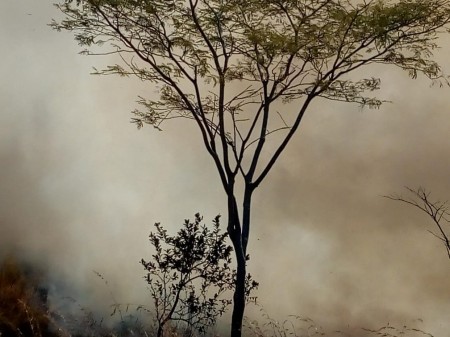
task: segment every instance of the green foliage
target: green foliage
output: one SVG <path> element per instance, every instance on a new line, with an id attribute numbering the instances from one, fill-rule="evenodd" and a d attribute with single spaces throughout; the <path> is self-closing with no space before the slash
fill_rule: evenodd
<path id="1" fill-rule="evenodd" d="M 101 74 L 131 75 L 155 83 L 159 97 L 150 100 L 139 98 L 142 109 L 134 110 L 133 122 L 140 127 L 147 123 L 159 129 L 162 122 L 171 118 L 183 117 L 196 120 L 208 145 L 219 134 L 235 154 L 237 167 L 242 164 L 242 154 L 262 137 L 275 131 L 286 131 L 289 137 L 296 129 L 302 110 L 315 98 L 357 103 L 368 107 L 379 107 L 383 101 L 366 94 L 380 88 L 380 80 L 373 78 L 350 79 L 348 75 L 360 67 L 372 64 L 389 64 L 405 69 L 413 79 L 420 73 L 441 84 L 447 82 L 439 66 L 432 58 L 438 33 L 447 31 L 450 15 L 450 0 L 405 0 L 393 1 L 371 0 L 360 1 L 346 0 L 213 0 L 161 1 L 139 0 L 65 0 L 56 5 L 65 15 L 65 19 L 51 24 L 55 29 L 73 31 L 85 54 L 120 54 L 122 63 L 95 72 Z M 288 111 L 280 112 L 282 121 L 273 118 L 265 124 L 261 133 L 253 125 L 263 117 L 261 111 L 269 110 L 275 101 L 287 102 L 300 101 L 297 118 L 287 123 Z M 238 82 L 243 91 L 235 96 L 224 89 L 229 82 Z"/>
<path id="2" fill-rule="evenodd" d="M 203 218 L 197 213 L 193 222 L 186 220 L 175 236 L 170 236 L 167 232 L 159 223 L 155 224 L 156 231 L 150 234 L 149 239 L 155 251 L 151 261 L 142 260 L 141 262 L 147 272 L 146 278 L 155 307 L 158 330 L 158 335 L 162 335 L 164 326 L 170 322 L 182 322 L 201 333 L 205 333 L 207 328 L 214 324 L 218 316 L 222 315 L 231 301 L 223 296 L 229 290 L 233 288 L 235 273 L 230 266 L 232 248 L 225 243 L 227 233 L 220 233 L 219 215 L 215 218 L 211 229 L 201 223 Z M 247 279 L 247 295 L 259 285 L 248 274 Z"/>

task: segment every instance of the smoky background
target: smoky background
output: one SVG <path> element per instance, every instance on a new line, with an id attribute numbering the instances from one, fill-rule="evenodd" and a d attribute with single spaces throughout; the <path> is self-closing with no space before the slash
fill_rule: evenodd
<path id="1" fill-rule="evenodd" d="M 154 222 L 160 222 L 171 231 L 176 231 L 184 219 L 200 212 L 208 224 L 217 213 L 226 214 L 226 205 L 217 174 L 194 125 L 180 121 L 165 124 L 163 133 L 147 127 L 139 131 L 129 121 L 138 95 L 147 96 L 155 94 L 152 85 L 132 79 L 91 76 L 92 66 L 99 68 L 109 63 L 109 58 L 80 56 L 78 47 L 70 34 L 53 32 L 46 24 L 59 16 L 51 1 L 6 1 L 0 3 L 0 44 L 3 50 L 0 68 L 0 256 L 15 255 L 45 270 L 55 305 L 64 305 L 63 297 L 68 296 L 97 312 L 109 315 L 112 292 L 117 303 L 140 303 L 147 298 L 143 270 L 138 261 L 152 253 L 147 238 Z M 250 255 L 249 270 L 260 285 L 257 295 L 261 306 L 273 317 L 282 320 L 290 314 L 309 317 L 330 331 L 345 328 L 357 337 L 361 327 L 375 328 L 387 324 L 412 325 L 438 336 L 444 336 L 450 328 L 448 321 L 450 264 L 441 243 L 426 232 L 432 225 L 426 216 L 411 208 L 381 197 L 393 193 L 406 193 L 403 186 L 425 187 L 437 201 L 450 197 L 449 88 L 432 87 L 424 77 L 411 81 L 405 73 L 389 68 L 373 68 L 374 75 L 382 77 L 382 89 L 375 95 L 390 101 L 378 110 L 361 109 L 357 106 L 324 101 L 317 101 L 307 114 L 299 132 L 255 196 L 249 248 Z M 450 49 L 450 39 L 441 39 L 443 48 L 435 53 L 444 68 L 450 69 L 446 57 Z M 258 319 L 260 307 L 249 305 L 247 315 Z M 92 271 L 100 272 L 108 281 L 108 286 Z"/>

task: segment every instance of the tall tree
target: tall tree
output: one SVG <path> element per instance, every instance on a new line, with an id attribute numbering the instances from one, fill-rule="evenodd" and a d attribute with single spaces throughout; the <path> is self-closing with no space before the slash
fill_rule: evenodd
<path id="1" fill-rule="evenodd" d="M 181 116 L 197 125 L 205 147 L 216 167 L 228 201 L 228 232 L 233 245 L 237 264 L 231 332 L 232 337 L 240 337 L 245 304 L 245 278 L 253 193 L 268 175 L 298 129 L 311 103 L 318 99 L 353 103 L 378 108 L 383 101 L 365 94 L 380 88 L 380 79 L 365 76 L 357 69 L 374 64 L 392 65 L 407 71 L 413 79 L 420 73 L 434 81 L 446 83 L 439 66 L 432 58 L 438 33 L 447 32 L 450 15 L 450 0 L 170 0 L 62 0 L 56 5 L 65 15 L 63 21 L 51 23 L 55 29 L 73 31 L 85 54 L 118 54 L 122 61 L 97 72 L 103 74 L 132 75 L 156 85 L 158 97 L 138 98 L 143 109 L 134 111 L 133 121 L 140 129 L 145 123 L 161 129 L 161 122 Z M 360 78 L 351 79 L 351 72 Z"/>

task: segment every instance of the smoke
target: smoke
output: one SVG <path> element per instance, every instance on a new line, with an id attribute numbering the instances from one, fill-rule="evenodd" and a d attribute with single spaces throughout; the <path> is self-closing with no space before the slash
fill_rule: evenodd
<path id="1" fill-rule="evenodd" d="M 200 138 L 195 129 L 173 122 L 160 132 L 146 128 L 138 133 L 128 122 L 137 95 L 150 95 L 154 90 L 144 83 L 110 77 L 100 78 L 89 75 L 92 65 L 99 67 L 108 63 L 107 59 L 81 57 L 71 35 L 52 32 L 46 25 L 57 13 L 48 1 L 23 1 L 0 3 L 0 43 L 8 48 L 1 63 L 0 100 L 2 111 L 0 115 L 0 256 L 13 253 L 46 269 L 55 294 L 52 299 L 59 305 L 58 296 L 70 296 L 93 310 L 109 315 L 112 293 L 116 302 L 143 304 L 148 301 L 142 269 L 137 261 L 150 254 L 147 237 L 153 223 L 159 221 L 170 230 L 175 230 L 184 220 L 200 210 L 206 221 L 225 211 L 224 197 L 213 165 L 201 147 Z M 448 332 L 449 264 L 441 244 L 426 231 L 433 228 L 427 218 L 415 210 L 388 200 L 381 196 L 403 191 L 403 186 L 425 186 L 438 199 L 445 200 L 449 195 L 448 168 L 450 164 L 447 134 L 450 127 L 447 88 L 430 88 L 426 79 L 410 80 L 401 72 L 383 70 L 380 97 L 394 101 L 378 110 L 361 110 L 357 107 L 327 102 L 317 102 L 307 115 L 299 133 L 256 194 L 250 243 L 250 271 L 261 285 L 257 295 L 268 314 L 282 320 L 290 314 L 309 317 L 330 330 L 347 329 L 359 337 L 360 327 L 377 328 L 387 323 L 413 325 L 439 336 Z M 250 305 L 248 314 L 258 319 L 260 308 Z M 101 272 L 108 282 L 107 286 L 93 271 Z"/>
<path id="2" fill-rule="evenodd" d="M 261 240 L 256 241 L 258 255 L 255 260 L 265 261 L 276 255 L 275 270 L 285 270 L 276 291 L 263 283 L 262 290 L 268 303 L 288 303 L 292 313 L 314 316 L 315 321 L 324 317 L 335 327 L 341 329 L 342 325 L 375 327 L 387 322 L 417 323 L 416 318 L 422 318 L 427 331 L 443 335 L 447 324 L 444 316 L 448 306 L 449 292 L 444 281 L 448 276 L 448 261 L 442 244 L 426 231 L 434 229 L 427 217 L 416 210 L 381 197 L 393 193 L 406 193 L 404 186 L 427 186 L 435 200 L 446 200 L 448 193 L 446 178 L 450 160 L 444 155 L 448 150 L 448 142 L 444 139 L 450 123 L 445 106 L 445 89 L 430 88 L 425 81 L 410 82 L 400 72 L 382 73 L 384 89 L 379 95 L 394 102 L 378 110 L 362 110 L 340 105 L 319 104 L 310 112 L 298 139 L 288 150 L 283 159 L 282 165 L 261 192 L 258 204 L 258 221 L 268 224 L 261 230 Z M 256 268 L 265 272 L 264 278 L 275 277 L 271 270 L 261 264 Z"/>

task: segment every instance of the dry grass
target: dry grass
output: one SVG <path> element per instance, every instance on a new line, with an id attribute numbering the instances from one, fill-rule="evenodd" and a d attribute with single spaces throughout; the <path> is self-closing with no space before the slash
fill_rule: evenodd
<path id="1" fill-rule="evenodd" d="M 48 336 L 48 328 L 50 323 L 50 319 L 45 305 L 39 295 L 38 289 L 34 287 L 35 283 L 27 276 L 14 258 L 8 257 L 0 264 L 0 331 L 2 337 L 25 336 L 42 337 L 44 333 Z"/>
<path id="2" fill-rule="evenodd" d="M 102 321 L 95 319 L 93 313 L 79 305 L 79 315 L 65 314 L 48 310 L 46 297 L 42 295 L 42 291 L 39 287 L 39 275 L 23 265 L 11 256 L 0 262 L 0 337 L 132 337 L 155 337 L 152 326 L 146 326 L 137 320 L 128 312 L 128 308 L 124 312 L 120 307 L 116 310 L 116 314 L 119 318 L 118 322 L 112 327 L 108 327 L 102 324 Z M 183 337 L 183 333 L 168 325 L 165 330 L 165 337 Z"/>

